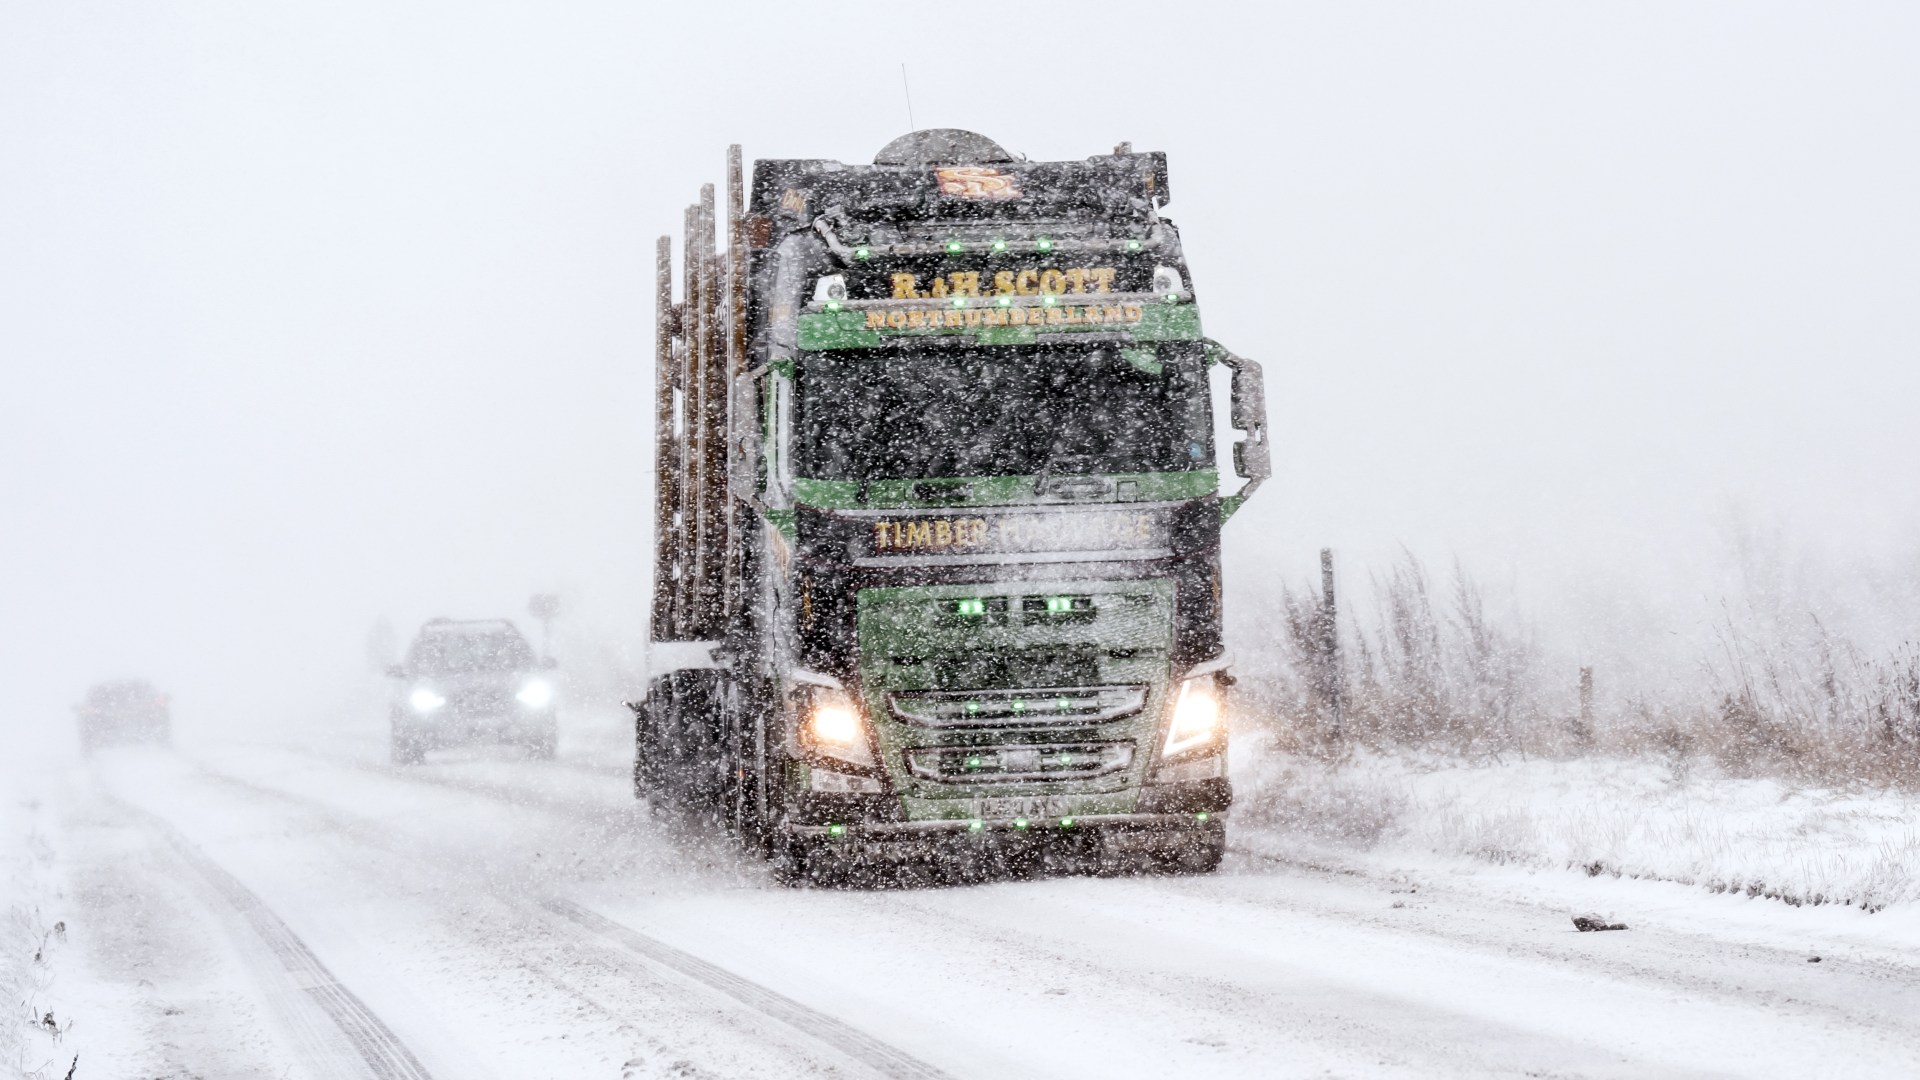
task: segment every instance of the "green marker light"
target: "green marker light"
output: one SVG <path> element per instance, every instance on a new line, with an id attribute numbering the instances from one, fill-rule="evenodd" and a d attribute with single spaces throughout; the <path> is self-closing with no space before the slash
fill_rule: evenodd
<path id="1" fill-rule="evenodd" d="M 1065 596 L 1051 596 L 1046 598 L 1047 610 L 1051 613 L 1071 612 L 1072 608 L 1072 598 Z"/>
<path id="2" fill-rule="evenodd" d="M 1003 296 L 998 298 L 998 304 L 1003 307 L 1010 306 L 1012 302 L 1010 297 Z"/>
<path id="3" fill-rule="evenodd" d="M 828 301 L 825 305 L 826 310 L 830 312 L 838 312 L 841 308 L 841 304 L 836 301 Z"/>
<path id="4" fill-rule="evenodd" d="M 1025 710 L 1025 703 L 1023 699 L 1014 699 L 1011 703 L 1011 710 L 1017 713 Z"/>
<path id="5" fill-rule="evenodd" d="M 1126 244 L 1126 249 L 1131 252 L 1137 252 L 1141 250 L 1143 245 L 1139 240 L 1128 240 Z"/>
<path id="6" fill-rule="evenodd" d="M 949 240 L 946 245 L 947 252 L 951 254 L 959 254 L 964 250 L 964 246 L 960 240 Z"/>
<path id="7" fill-rule="evenodd" d="M 864 246 L 854 248 L 854 257 L 858 260 L 866 260 L 870 258 L 871 254 L 871 248 Z"/>
<path id="8" fill-rule="evenodd" d="M 966 299 L 963 297 L 957 297 L 953 299 L 952 304 L 956 308 L 964 308 L 966 305 Z"/>
<path id="9" fill-rule="evenodd" d="M 1041 252 L 1047 252 L 1052 250 L 1053 246 L 1053 240 L 1046 238 L 1040 238 L 1035 243 L 1035 250 Z"/>
<path id="10" fill-rule="evenodd" d="M 1061 710 L 1065 710 L 1070 708 L 1069 698 L 1061 697 L 1056 699 L 1056 707 Z"/>
<path id="11" fill-rule="evenodd" d="M 977 713 L 981 707 L 977 701 L 968 701 L 966 704 L 966 711 L 969 713 Z"/>
<path id="12" fill-rule="evenodd" d="M 1028 820 L 1024 818 L 1016 818 L 1014 824 L 1017 829 L 1024 829 L 1028 827 Z"/>
<path id="13" fill-rule="evenodd" d="M 1056 298 L 1051 295 L 1043 296 L 1042 304 L 1046 306 L 1054 306 L 1057 302 Z"/>
<path id="14" fill-rule="evenodd" d="M 846 830 L 846 826 L 839 824 L 833 824 L 828 827 L 829 835 L 836 836 L 840 836 L 844 834 Z"/>
<path id="15" fill-rule="evenodd" d="M 1061 827 L 1066 828 L 1072 827 L 1075 819 L 1071 817 L 1065 817 L 1060 820 Z"/>
<path id="16" fill-rule="evenodd" d="M 982 762 L 981 758 L 977 756 L 969 756 L 965 762 L 966 766 L 970 768 L 976 768 L 980 766 Z"/>
<path id="17" fill-rule="evenodd" d="M 979 820 L 974 820 L 969 823 L 969 831 L 976 832 L 980 832 L 983 828 L 983 822 Z"/>
<path id="18" fill-rule="evenodd" d="M 1196 820 L 1203 823 L 1209 819 L 1209 814 L 1206 812 L 1198 812 L 1196 815 Z"/>
<path id="19" fill-rule="evenodd" d="M 992 245 L 993 252 L 1003 252 L 1007 250 L 1007 243 L 1003 240 L 995 240 Z"/>

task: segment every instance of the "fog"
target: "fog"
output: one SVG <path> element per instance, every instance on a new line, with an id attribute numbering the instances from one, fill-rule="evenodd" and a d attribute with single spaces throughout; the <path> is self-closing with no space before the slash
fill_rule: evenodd
<path id="1" fill-rule="evenodd" d="M 1756 561 L 1783 565 L 1868 637 L 1910 633 L 1920 553 L 1920 371 L 1920 140 L 1920 12 L 1908 4 L 1476 5 L 1101 5 L 1096 9 L 799 5 L 119 5 L 7 5 L 0 26 L 0 673 L 12 736 L 66 738 L 67 708 L 95 678 L 141 674 L 172 690 L 183 729 L 322 718 L 368 678 L 365 639 L 383 616 L 403 634 L 430 615 L 524 617 L 530 592 L 564 596 L 563 641 L 640 655 L 648 573 L 652 247 L 739 141 L 749 156 L 865 159 L 909 126 L 903 61 L 917 125 L 974 128 L 1033 158 L 1083 158 L 1124 141 L 1170 154 L 1173 197 L 1210 335 L 1265 363 L 1278 474 L 1228 529 L 1230 609 L 1243 656 L 1262 647 L 1249 614 L 1331 545 L 1357 575 L 1407 549 L 1443 565 L 1457 558 L 1564 648 L 1627 654 L 1699 632 Z"/>

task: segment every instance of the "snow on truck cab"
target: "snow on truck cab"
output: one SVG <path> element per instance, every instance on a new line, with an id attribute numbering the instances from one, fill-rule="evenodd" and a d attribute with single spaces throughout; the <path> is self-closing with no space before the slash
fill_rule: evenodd
<path id="1" fill-rule="evenodd" d="M 1129 150 L 1068 162 L 1026 162 L 972 132 L 934 130 L 896 139 L 869 166 L 819 160 L 758 161 L 748 186 L 737 146 L 731 151 L 725 250 L 710 185 L 686 215 L 682 301 L 673 301 L 671 242 L 659 240 L 656 393 L 656 543 L 651 635 L 656 651 L 693 659 L 654 679 L 636 711 L 635 794 L 710 810 L 793 880 L 820 879 L 930 856 L 965 867 L 1066 855 L 1109 867 L 1152 861 L 1203 871 L 1219 862 L 1229 804 L 1219 545 L 1222 524 L 1269 474 L 1260 367 L 1205 338 L 1177 229 L 1159 213 L 1169 198 L 1165 155 Z M 1223 493 L 1213 410 L 1216 379 L 1227 386 L 1236 490 Z"/>

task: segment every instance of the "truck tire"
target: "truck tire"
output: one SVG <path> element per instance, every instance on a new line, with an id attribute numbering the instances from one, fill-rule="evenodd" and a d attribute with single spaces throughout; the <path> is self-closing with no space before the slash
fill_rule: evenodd
<path id="1" fill-rule="evenodd" d="M 801 887 L 810 883 L 810 842 L 803 840 L 775 835 L 772 839 L 770 865 L 776 882 L 790 888 Z"/>
<path id="2" fill-rule="evenodd" d="M 654 679 L 640 708 L 636 712 L 636 794 L 646 799 L 691 810 L 723 810 L 727 781 L 734 763 L 726 759 L 720 726 L 724 673 L 716 669 L 682 669 Z"/>
<path id="3" fill-rule="evenodd" d="M 1226 847 L 1226 836 L 1224 828 L 1209 828 L 1194 831 L 1177 850 L 1171 853 L 1166 861 L 1167 869 L 1174 873 L 1189 875 L 1209 874 L 1215 871 L 1222 861 Z"/>

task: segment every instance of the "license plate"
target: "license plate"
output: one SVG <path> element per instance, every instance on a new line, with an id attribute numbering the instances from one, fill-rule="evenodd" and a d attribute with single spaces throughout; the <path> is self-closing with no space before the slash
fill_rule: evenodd
<path id="1" fill-rule="evenodd" d="M 1066 816 L 1069 812 L 1067 797 L 1062 796 L 1028 796 L 1024 797 L 1005 797 L 969 799 L 969 812 L 974 818 L 995 820 L 1021 818 L 1035 819 Z"/>

